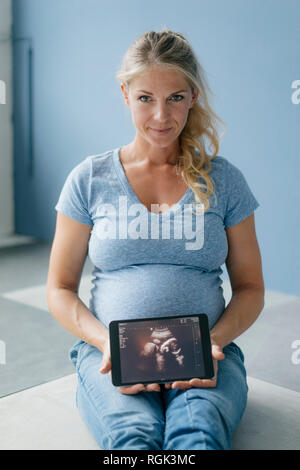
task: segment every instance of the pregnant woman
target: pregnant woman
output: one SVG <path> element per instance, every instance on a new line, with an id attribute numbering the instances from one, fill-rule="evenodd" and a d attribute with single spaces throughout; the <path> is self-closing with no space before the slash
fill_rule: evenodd
<path id="1" fill-rule="evenodd" d="M 149 31 L 137 38 L 126 52 L 118 76 L 125 104 L 129 108 L 136 131 L 134 140 L 126 145 L 87 157 L 69 173 L 56 206 L 57 214 L 56 229 L 51 251 L 47 284 L 47 299 L 49 310 L 61 325 L 78 338 L 69 353 L 78 377 L 76 404 L 82 417 L 101 449 L 158 449 L 162 450 L 189 449 L 231 449 L 233 434 L 245 410 L 248 391 L 243 351 L 233 341 L 253 324 L 264 307 L 264 286 L 260 252 L 255 232 L 254 211 L 259 205 L 240 170 L 226 158 L 218 155 L 220 138 L 217 132 L 217 121 L 223 122 L 213 111 L 208 98 L 209 87 L 204 72 L 191 46 L 183 35 L 164 28 L 161 32 Z M 192 379 L 163 385 L 138 383 L 128 387 L 116 387 L 112 385 L 109 336 L 108 327 L 111 320 L 203 313 L 208 314 L 215 374 L 211 380 Z M 93 287 L 88 308 L 77 296 L 83 266 L 88 254 L 93 264 Z M 226 308 L 220 275 L 225 262 L 232 288 L 232 297 Z"/>

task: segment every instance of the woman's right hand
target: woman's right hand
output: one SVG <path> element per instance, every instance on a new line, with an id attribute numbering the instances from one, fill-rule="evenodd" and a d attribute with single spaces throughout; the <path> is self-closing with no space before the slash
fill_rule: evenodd
<path id="1" fill-rule="evenodd" d="M 160 384 L 154 383 L 152 384 L 135 384 L 130 386 L 118 387 L 120 393 L 125 394 L 136 394 L 142 391 L 149 391 L 147 392 L 156 391 L 160 391 Z M 101 365 L 99 372 L 103 374 L 109 372 L 111 377 L 111 365 L 110 346 L 109 333 L 107 330 L 107 334 L 102 352 L 103 354 Z"/>

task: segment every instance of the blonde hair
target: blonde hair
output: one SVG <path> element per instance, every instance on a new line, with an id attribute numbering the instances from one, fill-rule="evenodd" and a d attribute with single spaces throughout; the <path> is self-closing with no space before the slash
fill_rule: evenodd
<path id="1" fill-rule="evenodd" d="M 215 114 L 209 103 L 208 94 L 212 94 L 206 79 L 204 71 L 187 39 L 181 34 L 164 27 L 161 32 L 150 31 L 143 34 L 134 41 L 127 51 L 123 59 L 121 68 L 115 77 L 128 87 L 131 81 L 150 66 L 155 65 L 167 67 L 182 73 L 191 87 L 193 92 L 196 87 L 199 91 L 199 96 L 190 110 L 186 124 L 179 137 L 179 141 L 181 152 L 177 165 L 177 171 L 191 189 L 197 202 L 203 204 L 204 212 L 210 207 L 209 198 L 213 195 L 215 190 L 213 181 L 209 174 L 211 170 L 211 160 L 218 155 L 220 137 L 217 131 L 218 120 L 226 128 L 225 123 Z M 210 142 L 211 155 L 206 151 L 205 138 Z M 197 181 L 199 177 L 203 180 L 204 184 Z"/>

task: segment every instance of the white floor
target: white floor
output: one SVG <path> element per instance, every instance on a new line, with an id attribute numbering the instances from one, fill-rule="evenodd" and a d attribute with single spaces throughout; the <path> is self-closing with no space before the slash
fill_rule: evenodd
<path id="1" fill-rule="evenodd" d="M 28 244 L 34 244 L 37 240 L 33 237 L 26 236 L 14 234 L 15 235 L 4 236 L 0 236 L 0 248 L 5 248 Z"/>
<path id="2" fill-rule="evenodd" d="M 2 398 L 0 402 L 0 450 L 99 450 L 99 447 L 83 422 L 76 407 L 75 400 L 77 377 L 76 373 Z M 247 408 L 233 439 L 233 450 L 259 449 L 274 450 L 278 449 L 289 450 L 300 450 L 300 393 L 295 392 L 248 376 L 249 395 Z"/>
<path id="3" fill-rule="evenodd" d="M 11 450 L 44 450 L 48 449 L 55 450 L 71 449 L 75 450 L 88 449 L 99 449 L 97 444 L 90 435 L 81 419 L 76 407 L 75 400 L 77 378 L 76 373 L 68 376 L 4 397 L 0 399 L 0 449 Z"/>

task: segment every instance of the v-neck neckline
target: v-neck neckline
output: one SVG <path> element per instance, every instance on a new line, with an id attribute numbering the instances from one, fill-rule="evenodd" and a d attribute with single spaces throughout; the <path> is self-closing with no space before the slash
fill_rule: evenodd
<path id="1" fill-rule="evenodd" d="M 173 205 L 170 209 L 161 213 L 156 213 L 148 210 L 148 208 L 142 203 L 133 189 L 127 177 L 123 166 L 120 159 L 120 151 L 121 147 L 117 147 L 113 152 L 113 159 L 116 171 L 125 190 L 130 197 L 145 208 L 148 214 L 155 217 L 155 216 L 160 217 L 172 213 L 174 214 L 180 210 L 181 210 L 182 206 L 187 199 L 191 196 L 192 191 L 190 187 L 189 187 L 179 201 Z"/>

